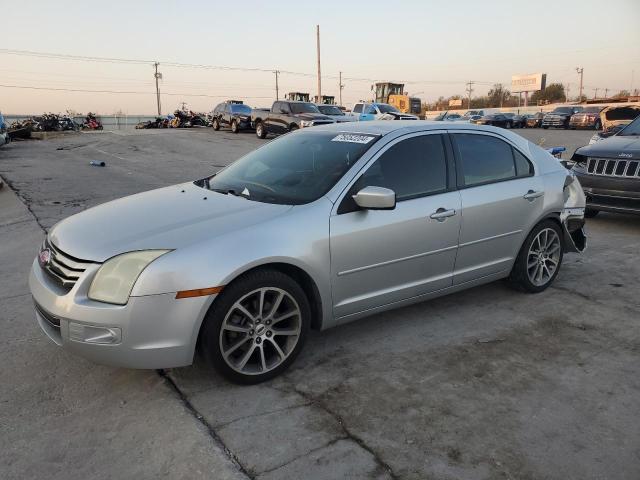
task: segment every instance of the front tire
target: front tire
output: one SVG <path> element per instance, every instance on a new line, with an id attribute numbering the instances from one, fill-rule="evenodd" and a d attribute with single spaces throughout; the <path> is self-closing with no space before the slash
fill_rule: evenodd
<path id="1" fill-rule="evenodd" d="M 596 217 L 599 213 L 599 210 L 597 210 L 586 208 L 585 211 L 585 217 L 588 218 L 592 218 Z"/>
<path id="2" fill-rule="evenodd" d="M 216 131 L 218 131 L 220 128 L 220 124 L 218 119 L 216 118 L 215 118 L 212 123 L 212 128 Z"/>
<path id="3" fill-rule="evenodd" d="M 232 133 L 236 134 L 240 131 L 239 130 L 238 124 L 236 120 L 233 120 L 231 123 L 231 129 Z"/>
<path id="4" fill-rule="evenodd" d="M 266 130 L 262 122 L 257 122 L 256 127 L 256 134 L 258 138 L 262 139 L 266 138 Z"/>
<path id="5" fill-rule="evenodd" d="M 559 272 L 563 257 L 562 232 L 559 225 L 551 220 L 544 220 L 534 227 L 523 244 L 510 274 L 509 281 L 512 286 L 520 290 L 531 293 L 538 293 L 543 291 L 552 284 Z"/>
<path id="6" fill-rule="evenodd" d="M 215 301 L 205 318 L 200 340 L 200 344 L 205 356 L 216 370 L 230 381 L 241 384 L 255 384 L 271 379 L 285 371 L 293 362 L 303 347 L 311 322 L 311 311 L 307 297 L 301 287 L 290 277 L 276 270 L 261 270 L 246 275 L 228 285 Z"/>

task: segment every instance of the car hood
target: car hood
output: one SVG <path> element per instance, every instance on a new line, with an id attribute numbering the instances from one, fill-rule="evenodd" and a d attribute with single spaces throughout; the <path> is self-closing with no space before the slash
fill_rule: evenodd
<path id="1" fill-rule="evenodd" d="M 640 159 L 640 137 L 636 136 L 620 136 L 616 135 L 599 141 L 593 144 L 579 148 L 576 153 L 586 156 L 595 156 L 607 158 L 627 158 Z M 626 155 L 621 156 L 622 152 Z"/>
<path id="2" fill-rule="evenodd" d="M 294 114 L 295 117 L 304 120 L 332 120 L 332 118 L 328 116 L 323 114 L 311 113 L 301 113 L 299 114 Z"/>
<path id="3" fill-rule="evenodd" d="M 147 249 L 179 249 L 214 237 L 261 223 L 289 210 L 291 206 L 262 203 L 231 195 L 222 194 L 201 188 L 191 182 L 141 193 L 109 202 L 74 215 L 56 224 L 49 234 L 50 241 L 67 254 L 79 259 L 101 262 L 124 252 Z"/>

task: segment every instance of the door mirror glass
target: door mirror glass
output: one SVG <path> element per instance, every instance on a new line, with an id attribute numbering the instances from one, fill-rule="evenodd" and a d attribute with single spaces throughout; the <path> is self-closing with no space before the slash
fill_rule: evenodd
<path id="1" fill-rule="evenodd" d="M 374 210 L 387 210 L 394 209 L 396 204 L 396 195 L 394 191 L 388 188 L 373 186 L 367 186 L 359 191 L 353 198 L 355 202 L 360 208 Z"/>

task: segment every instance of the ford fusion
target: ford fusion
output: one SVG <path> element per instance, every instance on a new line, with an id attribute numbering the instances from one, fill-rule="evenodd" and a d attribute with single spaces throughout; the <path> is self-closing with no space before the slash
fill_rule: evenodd
<path id="1" fill-rule="evenodd" d="M 522 291 L 535 293 L 546 289 L 558 275 L 565 252 L 583 251 L 586 240 L 583 233 L 585 198 L 578 180 L 551 155 L 516 134 L 492 127 L 417 121 L 376 122 L 324 126 L 290 133 L 255 150 L 219 172 L 204 179 L 142 193 L 97 206 L 61 221 L 50 230 L 32 266 L 29 281 L 39 325 L 53 343 L 96 362 L 134 368 L 163 368 L 190 365 L 198 348 L 219 372 L 234 382 L 247 383 L 261 382 L 283 372 L 299 354 L 310 329 L 325 329 L 379 312 L 505 278 Z"/>

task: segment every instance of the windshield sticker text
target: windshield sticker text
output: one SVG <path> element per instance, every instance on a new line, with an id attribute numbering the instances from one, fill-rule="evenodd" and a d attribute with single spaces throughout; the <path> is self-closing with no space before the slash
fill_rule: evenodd
<path id="1" fill-rule="evenodd" d="M 348 142 L 353 143 L 366 144 L 372 141 L 376 137 L 367 135 L 353 134 L 339 134 L 330 141 L 337 142 Z"/>

